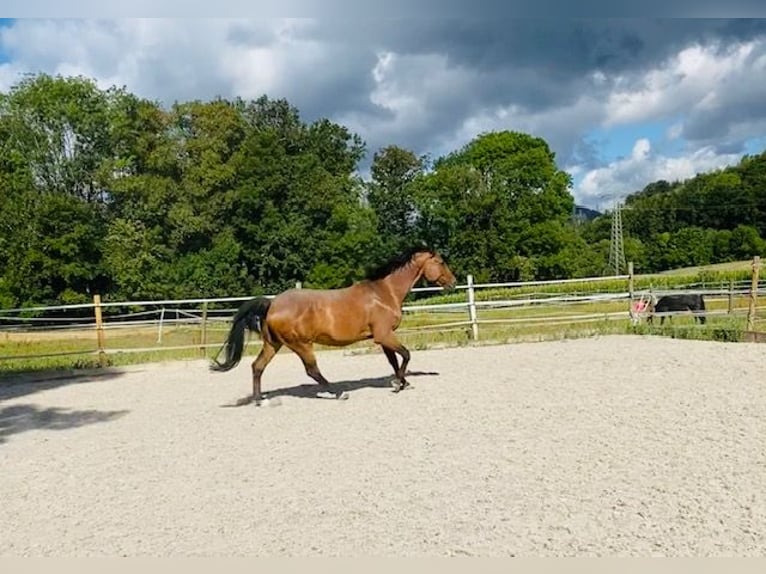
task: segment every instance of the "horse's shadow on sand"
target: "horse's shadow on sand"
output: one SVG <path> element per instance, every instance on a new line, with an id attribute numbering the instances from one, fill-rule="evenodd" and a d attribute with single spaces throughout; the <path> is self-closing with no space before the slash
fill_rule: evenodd
<path id="1" fill-rule="evenodd" d="M 323 388 L 315 383 L 306 383 L 295 386 L 283 387 L 262 392 L 262 400 L 271 400 L 282 397 L 293 397 L 305 399 L 336 400 L 342 393 L 347 397 L 349 393 L 366 388 L 382 388 L 393 390 L 393 375 L 378 377 L 341 381 L 330 383 L 329 388 Z M 440 373 L 433 371 L 407 371 L 406 377 L 436 376 Z M 240 399 L 233 403 L 225 404 L 221 407 L 236 407 L 251 404 L 249 396 Z M 413 389 L 415 385 L 410 385 L 405 390 Z"/>

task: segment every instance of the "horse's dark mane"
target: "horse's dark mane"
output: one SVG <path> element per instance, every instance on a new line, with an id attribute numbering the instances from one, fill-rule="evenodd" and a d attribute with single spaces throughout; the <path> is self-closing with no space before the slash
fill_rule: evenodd
<path id="1" fill-rule="evenodd" d="M 415 246 L 394 257 L 382 265 L 369 271 L 366 275 L 366 279 L 372 281 L 381 279 L 387 276 L 406 265 L 412 258 L 416 254 L 422 252 L 434 253 L 433 249 L 421 246 Z"/>

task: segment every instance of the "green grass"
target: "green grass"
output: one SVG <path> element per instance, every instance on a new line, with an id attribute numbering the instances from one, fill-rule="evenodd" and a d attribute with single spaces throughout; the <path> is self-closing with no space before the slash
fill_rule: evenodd
<path id="1" fill-rule="evenodd" d="M 699 266 L 680 268 L 664 271 L 657 275 L 679 275 L 684 276 L 697 275 L 701 273 L 744 272 L 749 276 L 752 268 L 752 259 L 748 260 L 729 262 Z"/>

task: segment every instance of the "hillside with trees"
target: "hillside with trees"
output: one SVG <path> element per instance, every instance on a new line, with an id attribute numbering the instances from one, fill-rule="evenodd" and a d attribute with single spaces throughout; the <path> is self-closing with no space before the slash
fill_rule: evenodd
<path id="1" fill-rule="evenodd" d="M 766 152 L 757 155 L 745 156 L 738 165 L 713 172 L 700 174 L 685 181 L 675 182 L 658 181 L 627 197 L 622 211 L 627 259 L 634 260 L 637 270 L 644 272 L 654 272 L 680 267 L 690 267 L 748 259 L 756 255 L 766 255 Z M 610 213 L 594 220 L 585 232 L 593 241 L 609 241 Z"/>
<path id="2" fill-rule="evenodd" d="M 373 151 L 369 181 L 358 177 L 359 166 L 368 151 L 359 136 L 326 119 L 306 122 L 288 101 L 269 98 L 178 102 L 167 109 L 120 88 L 101 89 L 89 78 L 29 76 L 0 97 L 0 307 L 86 302 L 97 292 L 109 300 L 234 296 L 277 292 L 301 281 L 306 287 L 340 287 L 363 277 L 366 271 L 414 242 L 425 242 L 444 252 L 459 278 L 471 273 L 480 281 L 563 278 L 602 274 L 608 256 L 609 214 L 593 219 L 576 216 L 569 175 L 557 167 L 554 155 L 544 139 L 511 131 L 482 134 L 462 148 L 432 162 L 394 144 Z M 740 165 L 683 182 L 657 182 L 627 198 L 625 215 L 626 253 L 641 272 L 739 259 L 766 252 L 766 155 L 744 158 Z"/>

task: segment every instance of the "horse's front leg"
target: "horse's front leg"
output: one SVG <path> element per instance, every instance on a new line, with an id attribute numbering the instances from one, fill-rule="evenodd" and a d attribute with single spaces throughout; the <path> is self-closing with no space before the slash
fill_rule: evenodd
<path id="1" fill-rule="evenodd" d="M 396 353 L 392 350 L 385 347 L 382 347 L 385 355 L 393 369 L 395 377 L 399 379 L 399 365 Z"/>
<path id="2" fill-rule="evenodd" d="M 394 384 L 393 392 L 397 393 L 405 388 L 410 387 L 410 383 L 405 379 L 406 370 L 410 359 L 410 353 L 406 347 L 404 347 L 392 331 L 375 337 L 375 342 L 381 345 L 387 358 L 394 369 L 396 380 Z M 396 354 L 399 354 L 402 358 L 402 363 L 398 366 Z"/>

